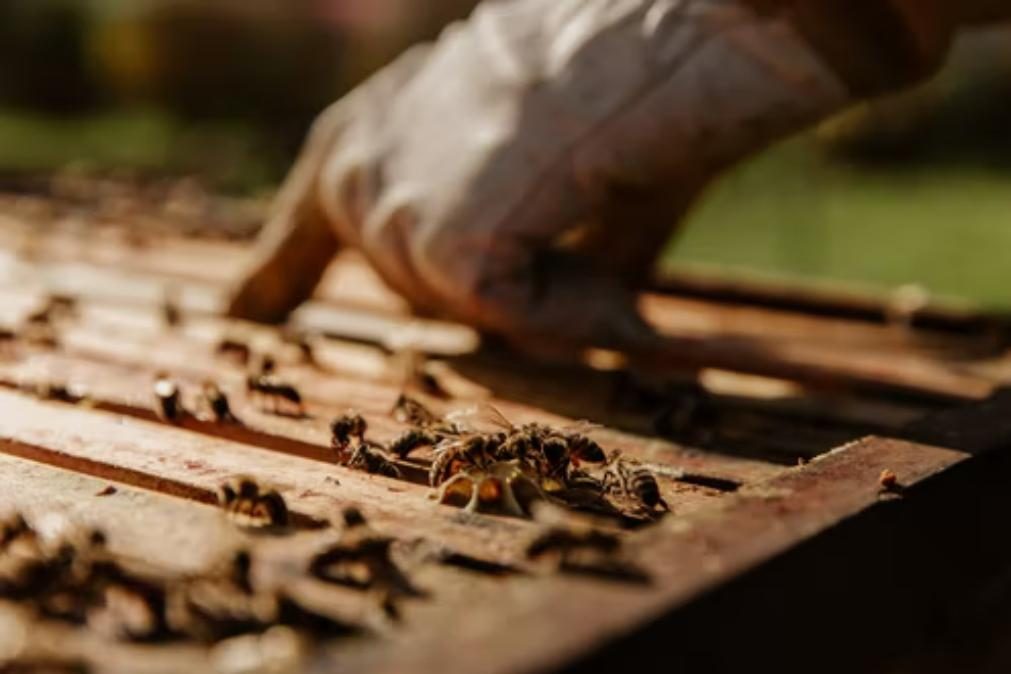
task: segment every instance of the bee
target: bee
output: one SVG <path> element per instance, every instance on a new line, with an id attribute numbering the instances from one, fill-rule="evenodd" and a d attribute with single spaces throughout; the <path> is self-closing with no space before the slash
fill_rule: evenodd
<path id="1" fill-rule="evenodd" d="M 239 549 L 232 557 L 227 567 L 227 578 L 230 583 L 239 589 L 245 594 L 252 595 L 254 592 L 252 581 L 252 557 L 248 550 Z"/>
<path id="2" fill-rule="evenodd" d="M 243 527 L 257 529 L 285 527 L 289 524 L 289 512 L 284 498 L 276 490 L 264 490 L 253 478 L 241 477 L 221 485 L 218 495 L 218 503 L 235 523 Z"/>
<path id="3" fill-rule="evenodd" d="M 166 589 L 162 584 L 137 577 L 127 572 L 114 562 L 102 562 L 97 569 L 93 569 L 92 590 L 96 595 L 99 605 L 86 613 L 86 619 L 90 629 L 113 638 L 139 642 L 148 642 L 169 637 L 173 634 L 167 622 L 166 609 Z"/>
<path id="4" fill-rule="evenodd" d="M 533 540 L 527 548 L 527 555 L 532 561 L 547 559 L 554 562 L 558 571 L 583 575 L 590 575 L 617 581 L 639 584 L 650 583 L 650 574 L 622 554 L 622 543 L 617 535 L 583 525 L 574 527 L 552 527 Z"/>
<path id="5" fill-rule="evenodd" d="M 72 545 L 62 544 L 55 548 L 45 545 L 41 536 L 18 513 L 0 525 L 0 597 L 18 600 L 39 601 L 42 596 L 49 593 L 67 573 L 75 560 L 75 551 Z"/>
<path id="6" fill-rule="evenodd" d="M 41 306 L 26 316 L 25 324 L 40 327 L 51 326 L 53 322 L 62 317 L 74 316 L 77 307 L 76 298 L 60 294 L 51 294 Z"/>
<path id="7" fill-rule="evenodd" d="M 564 479 L 554 479 L 542 480 L 542 488 L 553 497 L 557 498 L 570 507 L 575 509 L 589 511 L 608 516 L 621 517 L 623 513 L 605 497 L 605 488 L 602 480 L 591 474 L 579 469 L 572 469 Z"/>
<path id="8" fill-rule="evenodd" d="M 35 538 L 36 533 L 26 520 L 20 513 L 16 513 L 0 523 L 0 551 L 4 551 L 14 542 L 24 537 Z"/>
<path id="9" fill-rule="evenodd" d="M 439 424 L 442 420 L 440 416 L 436 414 L 418 400 L 406 394 L 401 394 L 394 404 L 391 414 L 397 421 L 419 427 L 431 427 Z"/>
<path id="10" fill-rule="evenodd" d="M 59 313 L 68 316 L 72 316 L 77 312 L 78 306 L 78 301 L 76 297 L 70 295 L 59 293 L 52 293 L 49 297 L 48 302 L 51 312 Z"/>
<path id="11" fill-rule="evenodd" d="M 532 423 L 517 427 L 492 405 L 481 405 L 447 417 L 459 428 L 466 428 L 474 423 L 490 425 L 507 435 L 497 455 L 500 460 L 518 460 L 535 470 L 543 476 L 556 478 L 563 477 L 571 465 L 577 467 L 583 462 L 594 463 L 604 463 L 607 457 L 602 448 L 585 434 L 597 426 L 583 421 L 557 429 L 542 424 Z"/>
<path id="12" fill-rule="evenodd" d="M 55 312 L 52 304 L 48 302 L 27 315 L 24 320 L 26 325 L 40 327 L 46 327 L 52 324 Z"/>
<path id="13" fill-rule="evenodd" d="M 436 433 L 427 429 L 421 428 L 415 428 L 407 431 L 396 439 L 388 446 L 388 450 L 393 454 L 403 459 L 416 449 L 426 446 L 433 446 L 439 442 L 442 437 Z"/>
<path id="14" fill-rule="evenodd" d="M 359 414 L 348 413 L 333 420 L 331 424 L 332 437 L 330 446 L 340 454 L 346 452 L 353 438 L 357 438 L 360 444 L 364 442 L 364 437 L 368 427 L 367 421 Z"/>
<path id="15" fill-rule="evenodd" d="M 414 386 L 424 393 L 431 396 L 444 399 L 451 398 L 452 394 L 448 392 L 437 377 L 429 371 L 423 369 L 414 373 L 411 381 Z"/>
<path id="16" fill-rule="evenodd" d="M 285 414 L 291 416 L 304 416 L 304 409 L 301 394 L 294 386 L 268 374 L 247 376 L 246 390 L 249 395 L 254 395 L 262 401 L 270 401 L 271 405 L 269 411 L 275 414 Z"/>
<path id="17" fill-rule="evenodd" d="M 308 573 L 325 582 L 348 586 L 358 589 L 373 589 L 382 591 L 383 607 L 391 617 L 395 617 L 395 611 L 388 611 L 396 605 L 387 605 L 393 598 L 401 596 L 418 596 L 422 594 L 403 573 L 390 554 L 394 539 L 374 531 L 356 508 L 347 508 L 343 514 L 345 525 L 339 540 L 313 556 L 308 565 Z"/>
<path id="18" fill-rule="evenodd" d="M 570 490 L 581 490 L 600 493 L 604 490 L 603 481 L 584 471 L 578 469 L 570 471 L 566 479 L 566 488 Z"/>
<path id="19" fill-rule="evenodd" d="M 203 384 L 203 395 L 216 421 L 222 423 L 238 423 L 238 420 L 232 412 L 227 395 L 214 382 L 208 381 Z"/>
<path id="20" fill-rule="evenodd" d="M 83 392 L 79 388 L 50 382 L 38 382 L 34 384 L 26 384 L 21 386 L 21 390 L 31 394 L 43 400 L 48 400 L 72 404 L 78 404 L 84 402 L 86 397 Z"/>
<path id="21" fill-rule="evenodd" d="M 279 622 L 279 599 L 271 593 L 256 591 L 251 578 L 252 559 L 247 551 L 239 550 L 227 562 L 182 582 L 171 585 L 167 612 L 171 625 L 177 632 L 197 641 L 214 643 L 239 634 L 258 633 Z"/>
<path id="22" fill-rule="evenodd" d="M 563 527 L 554 527 L 537 537 L 527 548 L 526 554 L 531 559 L 538 559 L 550 554 L 559 554 L 564 556 L 578 550 L 589 550 L 608 555 L 616 553 L 622 544 L 616 535 L 589 528 L 582 530 Z"/>
<path id="23" fill-rule="evenodd" d="M 631 464 L 619 457 L 615 457 L 604 477 L 604 485 L 605 491 L 612 492 L 616 491 L 632 497 L 648 509 L 654 511 L 658 508 L 668 512 L 669 507 L 662 497 L 655 475 L 645 467 Z"/>
<path id="24" fill-rule="evenodd" d="M 461 470 L 465 468 L 476 467 L 481 468 L 494 462 L 499 448 L 503 439 L 501 435 L 492 436 L 480 434 L 475 434 L 468 437 L 448 439 L 436 445 L 434 457 L 429 472 L 429 482 L 432 487 L 438 487 Z"/>
<path id="25" fill-rule="evenodd" d="M 565 434 L 565 439 L 567 440 L 570 457 L 575 465 L 578 467 L 580 463 L 604 463 L 608 460 L 606 454 L 600 445 L 584 434 L 571 431 Z"/>
<path id="26" fill-rule="evenodd" d="M 248 344 L 233 338 L 226 337 L 220 341 L 216 347 L 216 353 L 224 357 L 231 359 L 244 366 L 248 365 L 252 354 L 251 349 Z"/>
<path id="27" fill-rule="evenodd" d="M 180 325 L 182 320 L 181 312 L 176 302 L 174 290 L 166 289 L 163 298 L 161 306 L 161 314 L 164 325 L 170 328 L 174 328 Z"/>
<path id="28" fill-rule="evenodd" d="M 393 478 L 401 478 L 402 474 L 400 470 L 383 449 L 376 445 L 367 441 L 359 441 L 350 452 L 342 452 L 340 459 L 341 464 L 347 467 L 365 471 L 371 474 L 377 474 Z"/>
<path id="29" fill-rule="evenodd" d="M 161 373 L 156 376 L 153 389 L 157 404 L 156 411 L 160 419 L 172 423 L 178 423 L 186 413 L 181 404 L 179 389 L 177 383 L 166 374 Z"/>
<path id="30" fill-rule="evenodd" d="M 349 506 L 344 509 L 341 515 L 345 530 L 351 530 L 359 527 L 363 527 L 367 525 L 367 520 L 362 512 L 357 507 Z"/>
<path id="31" fill-rule="evenodd" d="M 22 329 L 20 336 L 26 343 L 31 345 L 46 349 L 58 349 L 60 346 L 60 337 L 54 325 L 50 323 L 30 323 Z"/>

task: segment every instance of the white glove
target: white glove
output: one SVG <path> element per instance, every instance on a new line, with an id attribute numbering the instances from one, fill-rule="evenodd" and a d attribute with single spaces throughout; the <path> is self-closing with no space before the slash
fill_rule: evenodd
<path id="1" fill-rule="evenodd" d="M 340 241 L 361 249 L 385 280 L 422 312 L 447 315 L 520 342 L 640 348 L 657 342 L 637 313 L 632 292 L 695 197 L 717 172 L 747 154 L 840 108 L 851 98 L 850 89 L 788 18 L 753 10 L 751 0 L 488 0 L 465 23 L 450 27 L 433 47 L 414 49 L 325 112 L 316 123 L 302 156 L 279 197 L 276 216 L 264 235 L 258 268 L 235 298 L 231 314 L 277 321 L 309 293 Z"/>

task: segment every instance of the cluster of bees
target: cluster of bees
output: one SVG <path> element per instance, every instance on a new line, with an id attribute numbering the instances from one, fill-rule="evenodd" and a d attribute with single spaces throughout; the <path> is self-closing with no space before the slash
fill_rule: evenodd
<path id="1" fill-rule="evenodd" d="M 363 628 L 307 608 L 281 587 L 259 588 L 253 573 L 254 558 L 247 550 L 237 550 L 229 558 L 195 574 L 181 577 L 159 572 L 112 553 L 102 531 L 72 532 L 55 541 L 42 535 L 18 514 L 0 523 L 0 598 L 16 602 L 36 618 L 83 627 L 114 640 L 147 643 L 186 640 L 198 643 L 213 643 L 239 635 L 259 633 L 278 624 L 289 627 L 310 638 L 342 636 L 362 632 Z M 307 563 L 306 572 L 319 578 L 328 566 L 322 552 Z M 380 570 L 379 563 L 370 559 L 370 569 Z"/>
<path id="2" fill-rule="evenodd" d="M 394 477 L 402 475 L 397 463 L 406 461 L 418 450 L 429 447 L 432 456 L 427 476 L 439 502 L 458 505 L 469 511 L 491 512 L 521 517 L 529 516 L 533 502 L 547 498 L 573 507 L 642 519 L 655 519 L 668 509 L 654 474 L 646 468 L 623 458 L 617 453 L 608 456 L 600 445 L 588 436 L 593 427 L 586 423 L 560 428 L 534 423 L 515 426 L 493 407 L 486 405 L 442 417 L 408 394 L 400 396 L 393 409 L 395 419 L 412 427 L 386 446 L 367 438 L 367 421 L 353 412 L 337 418 L 331 425 L 333 447 L 339 464 L 373 473 Z"/>
<path id="3" fill-rule="evenodd" d="M 403 469 L 421 449 L 429 452 L 428 480 L 439 502 L 458 505 L 469 511 L 492 512 L 515 516 L 529 516 L 532 502 L 545 499 L 560 502 L 575 508 L 652 520 L 668 510 L 652 471 L 615 453 L 609 456 L 589 435 L 593 427 L 586 423 L 560 428 L 534 423 L 516 426 L 487 404 L 469 412 L 439 416 L 416 398 L 403 394 L 392 411 L 395 419 L 411 427 L 399 437 L 385 445 L 367 437 L 367 421 L 353 412 L 333 420 L 331 445 L 337 464 L 392 478 L 403 478 Z M 216 346 L 216 353 L 247 368 L 246 395 L 263 411 L 302 419 L 305 415 L 302 395 L 297 388 L 277 375 L 274 358 L 267 353 L 255 357 L 249 343 L 227 336 Z M 192 412 L 184 406 L 179 384 L 167 374 L 159 373 L 152 384 L 156 414 L 165 421 L 177 424 Z M 203 382 L 195 414 L 221 424 L 241 424 L 224 390 L 213 381 Z M 54 295 L 26 320 L 29 325 L 51 325 L 55 318 L 76 311 L 73 299 Z M 409 359 L 406 383 L 430 395 L 448 397 L 444 387 L 414 359 Z M 316 363 L 311 344 L 305 335 L 289 331 L 281 334 L 284 345 L 297 349 L 303 362 Z M 242 515 L 252 520 L 281 520 L 284 512 L 268 497 L 254 511 Z M 249 503 L 248 484 L 238 485 L 226 508 Z M 70 399 L 71 391 L 48 391 L 51 396 Z"/>

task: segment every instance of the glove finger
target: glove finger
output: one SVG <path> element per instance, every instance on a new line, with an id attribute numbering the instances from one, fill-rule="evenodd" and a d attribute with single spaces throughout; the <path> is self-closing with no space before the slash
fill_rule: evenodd
<path id="1" fill-rule="evenodd" d="M 655 334 L 637 313 L 635 296 L 611 276 L 599 274 L 584 258 L 553 251 L 540 254 L 532 269 L 516 274 L 489 279 L 478 294 L 483 322 L 486 327 L 520 345 L 553 345 L 570 352 L 588 346 L 618 349 L 639 349 L 655 342 Z"/>

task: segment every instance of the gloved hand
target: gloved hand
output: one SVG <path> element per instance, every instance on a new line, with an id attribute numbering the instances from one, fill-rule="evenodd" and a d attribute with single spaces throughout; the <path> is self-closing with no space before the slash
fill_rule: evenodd
<path id="1" fill-rule="evenodd" d="M 839 109 L 854 98 L 901 85 L 927 73 L 943 53 L 951 28 L 938 10 L 944 0 L 796 0 L 487 0 L 467 22 L 449 28 L 433 47 L 414 49 L 325 112 L 314 126 L 301 157 L 278 198 L 276 212 L 263 237 L 255 268 L 231 305 L 231 315 L 269 321 L 279 320 L 311 291 L 340 242 L 360 248 L 385 280 L 422 312 L 447 315 L 522 343 L 640 348 L 657 346 L 656 338 L 637 314 L 632 291 L 649 269 L 681 216 L 714 175 L 740 158 Z"/>

